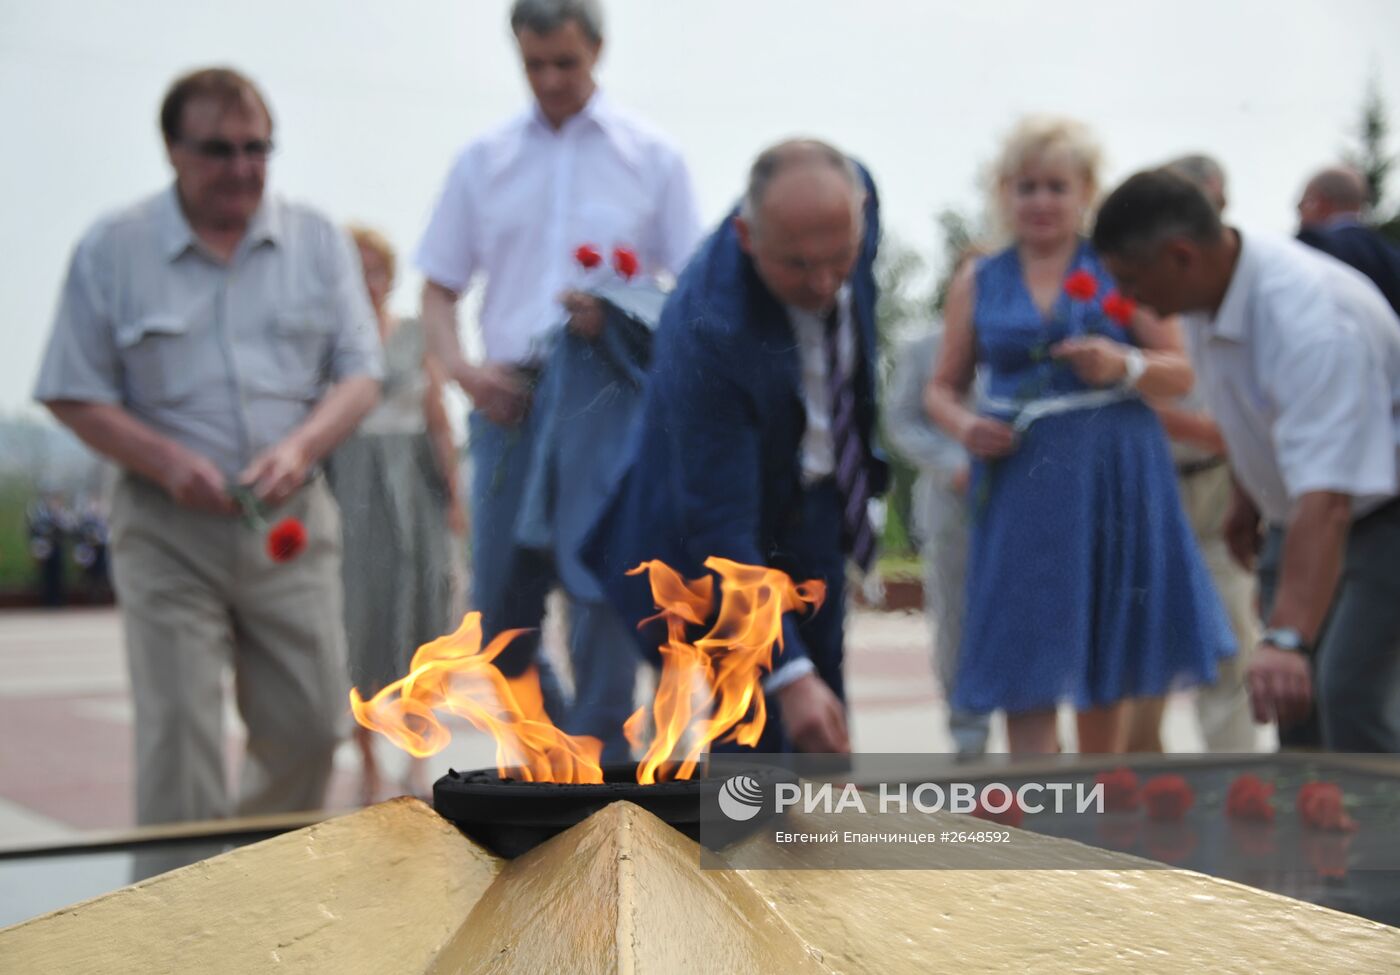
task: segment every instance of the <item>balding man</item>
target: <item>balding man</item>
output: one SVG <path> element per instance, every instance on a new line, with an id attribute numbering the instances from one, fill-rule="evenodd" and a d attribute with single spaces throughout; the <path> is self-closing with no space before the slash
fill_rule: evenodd
<path id="1" fill-rule="evenodd" d="M 1337 166 L 1321 170 L 1308 181 L 1297 207 L 1300 219 L 1299 240 L 1356 268 L 1376 283 L 1393 309 L 1400 313 L 1400 249 L 1362 222 L 1363 211 L 1367 203 L 1368 189 L 1365 176 L 1351 167 Z"/>
<path id="2" fill-rule="evenodd" d="M 802 139 L 773 146 L 754 162 L 743 202 L 701 246 L 663 309 L 651 377 L 629 466 L 595 533 L 587 557 L 617 607 L 634 626 L 655 613 L 647 580 L 623 574 L 645 560 L 660 560 L 692 579 L 705 573 L 702 563 L 709 555 L 780 568 L 796 579 L 821 579 L 827 584 L 827 601 L 815 615 L 784 623 L 784 648 L 766 685 L 769 716 L 759 751 L 848 752 L 842 672 L 846 559 L 869 566 L 874 540 L 865 502 L 885 485 L 886 468 L 874 449 L 875 278 L 872 271 L 879 233 L 876 197 L 870 178 L 835 147 Z M 652 655 L 663 635 L 654 623 L 640 633 Z"/>

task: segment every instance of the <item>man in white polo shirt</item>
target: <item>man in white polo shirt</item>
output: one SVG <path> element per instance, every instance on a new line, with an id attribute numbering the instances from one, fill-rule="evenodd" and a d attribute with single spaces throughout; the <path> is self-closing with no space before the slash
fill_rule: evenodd
<path id="1" fill-rule="evenodd" d="M 606 258 L 619 246 L 635 251 L 642 275 L 679 274 L 701 234 L 688 168 L 673 144 L 600 93 L 592 76 L 604 42 L 598 0 L 515 0 L 510 19 L 534 102 L 527 110 L 469 143 L 456 157 L 417 253 L 416 263 L 426 278 L 421 310 L 433 351 L 474 403 L 470 420 L 473 591 L 487 637 L 508 628 L 538 628 L 556 569 L 547 559 L 514 543 L 519 504 L 540 419 L 530 410 L 530 383 L 540 355 L 538 341 L 569 314 L 573 332 L 596 340 L 604 326 L 598 301 L 571 289 L 582 280 L 575 253 L 586 244 Z M 575 707 L 552 718 L 567 730 L 604 739 L 604 761 L 622 761 L 628 752 L 621 725 L 631 712 L 636 659 L 632 638 L 608 607 L 575 599 L 570 611 L 570 637 L 575 686 Z M 485 279 L 480 317 L 482 361 L 465 359 L 457 335 L 456 306 L 478 273 Z M 500 661 L 510 671 L 535 657 L 536 637 L 525 636 Z M 547 675 L 542 675 L 551 713 L 562 705 Z"/>
<path id="2" fill-rule="evenodd" d="M 1198 377 L 1224 438 L 1239 483 L 1267 523 L 1287 526 L 1277 589 L 1266 616 L 1267 628 L 1249 668 L 1248 683 L 1256 720 L 1277 719 L 1285 744 L 1289 727 L 1307 720 L 1315 696 L 1323 745 L 1334 750 L 1400 752 L 1400 502 L 1396 497 L 1400 434 L 1400 321 L 1372 282 L 1353 269 L 1291 240 L 1248 237 L 1226 227 L 1198 188 L 1175 172 L 1157 170 L 1136 174 L 1112 193 L 1100 209 L 1093 240 L 1124 292 L 1163 314 L 1184 313 Z"/>

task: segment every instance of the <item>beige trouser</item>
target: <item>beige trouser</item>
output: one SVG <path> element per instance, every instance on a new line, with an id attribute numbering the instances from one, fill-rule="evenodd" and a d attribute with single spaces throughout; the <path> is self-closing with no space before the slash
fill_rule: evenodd
<path id="1" fill-rule="evenodd" d="M 1239 650 L 1234 657 L 1221 663 L 1216 684 L 1200 687 L 1196 697 L 1196 708 L 1206 746 L 1209 751 L 1249 752 L 1256 750 L 1256 736 L 1244 680 L 1247 663 L 1257 641 L 1259 629 L 1255 605 L 1256 589 L 1255 577 L 1232 559 L 1222 529 L 1231 499 L 1231 476 L 1227 465 L 1222 465 L 1178 479 L 1184 511 L 1196 536 L 1202 555 L 1229 617 Z"/>
<path id="2" fill-rule="evenodd" d="M 111 525 L 114 585 L 123 614 L 135 716 L 137 771 L 137 820 L 141 825 L 229 815 L 222 702 L 223 678 L 231 663 L 235 677 L 237 706 L 249 732 L 236 812 L 249 814 L 319 808 L 323 803 L 335 747 L 346 729 L 348 682 L 342 613 L 339 513 L 323 478 L 318 477 L 273 514 L 272 522 L 294 515 L 306 525 L 309 543 L 299 558 L 277 565 L 266 554 L 264 536 L 236 518 L 219 517 L 180 508 L 155 486 L 131 475 L 122 478 L 114 496 Z"/>

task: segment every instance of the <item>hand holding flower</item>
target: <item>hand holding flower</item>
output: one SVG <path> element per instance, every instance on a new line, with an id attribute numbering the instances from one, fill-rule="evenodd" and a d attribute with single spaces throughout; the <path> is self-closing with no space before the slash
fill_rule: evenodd
<path id="1" fill-rule="evenodd" d="M 298 441 L 290 437 L 275 444 L 261 453 L 241 473 L 237 479 L 239 484 L 250 488 L 258 502 L 269 507 L 275 507 L 284 502 L 305 484 L 310 466 L 309 459 Z"/>
<path id="2" fill-rule="evenodd" d="M 1082 382 L 1095 387 L 1110 387 L 1122 382 L 1127 375 L 1126 350 L 1122 344 L 1101 336 L 1084 336 L 1066 339 L 1053 345 L 1050 350 L 1052 358 L 1067 363 Z"/>
<path id="3" fill-rule="evenodd" d="M 566 291 L 560 298 L 561 303 L 569 315 L 568 328 L 576 335 L 590 341 L 601 335 L 604 325 L 604 315 L 601 300 L 591 295 L 577 291 Z"/>

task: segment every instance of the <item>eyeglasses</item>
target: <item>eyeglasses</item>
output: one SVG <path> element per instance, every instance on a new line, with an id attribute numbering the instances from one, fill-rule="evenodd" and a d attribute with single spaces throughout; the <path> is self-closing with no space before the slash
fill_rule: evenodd
<path id="1" fill-rule="evenodd" d="M 203 158 L 223 162 L 230 162 L 241 154 L 256 162 L 264 162 L 272 152 L 274 147 L 271 140 L 258 139 L 246 141 L 240 145 L 228 140 L 218 138 L 201 140 L 181 140 L 181 143 Z"/>

